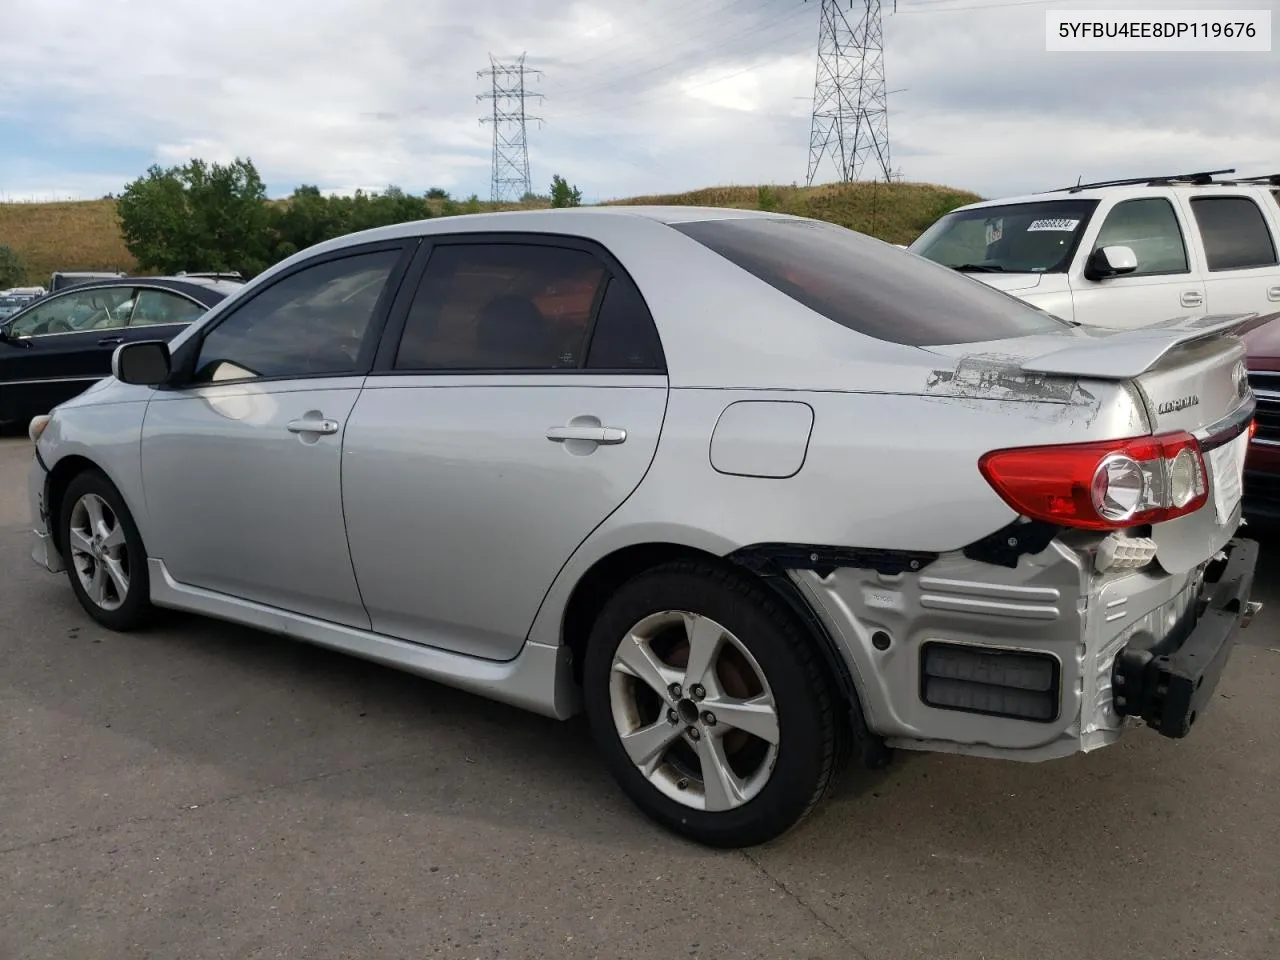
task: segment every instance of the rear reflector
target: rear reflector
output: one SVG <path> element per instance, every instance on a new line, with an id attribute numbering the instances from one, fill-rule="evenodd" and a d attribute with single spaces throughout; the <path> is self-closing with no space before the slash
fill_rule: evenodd
<path id="1" fill-rule="evenodd" d="M 1056 658 L 1046 654 L 1029 653 L 931 641 L 922 646 L 920 697 L 924 703 L 935 708 L 1041 722 L 1052 722 L 1058 715 L 1060 676 L 1060 666 Z"/>
<path id="2" fill-rule="evenodd" d="M 1181 432 L 1111 441 L 996 450 L 983 456 L 978 463 L 981 473 L 1007 504 L 1024 516 L 1062 526 L 1094 530 L 1112 530 L 1167 521 L 1198 510 L 1207 500 L 1206 472 L 1198 441 L 1190 433 Z"/>

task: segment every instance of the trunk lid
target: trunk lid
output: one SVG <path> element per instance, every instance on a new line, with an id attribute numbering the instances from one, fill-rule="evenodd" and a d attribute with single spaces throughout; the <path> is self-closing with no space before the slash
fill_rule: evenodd
<path id="1" fill-rule="evenodd" d="M 1254 403 L 1246 375 L 1246 346 L 1239 336 L 1273 319 L 1278 315 L 1245 314 L 1178 319 L 1122 332 L 1084 326 L 1063 334 L 979 344 L 928 348 L 963 361 L 980 354 L 986 360 L 1000 359 L 1024 376 L 1083 381 L 1119 381 L 1134 388 L 1144 404 L 1152 434 L 1183 430 L 1195 435 L 1202 445 L 1209 489 L 1209 503 L 1195 513 L 1153 526 L 1151 534 L 1161 566 L 1171 573 L 1185 572 L 1216 554 L 1239 527 L 1243 464 Z"/>

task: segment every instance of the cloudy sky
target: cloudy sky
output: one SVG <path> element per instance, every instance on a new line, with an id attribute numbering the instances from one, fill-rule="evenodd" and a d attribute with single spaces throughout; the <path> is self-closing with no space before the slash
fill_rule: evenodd
<path id="1" fill-rule="evenodd" d="M 528 102 L 531 173 L 540 193 L 556 172 L 580 186 L 587 201 L 716 185 L 805 182 L 820 0 L 398 0 L 5 0 L 0 37 L 0 199 L 101 196 L 157 164 L 251 156 L 274 196 L 307 182 L 329 190 L 444 187 L 457 195 L 489 195 L 492 130 L 479 122 L 490 54 L 502 61 L 527 51 L 531 89 L 545 96 Z M 1280 22 L 1280 0 L 1056 2 L 1052 0 L 900 0 L 896 15 L 889 0 L 883 16 L 893 165 L 906 180 L 945 183 L 995 197 L 1085 179 L 1231 167 L 1250 172 L 1280 171 L 1280 53 L 1218 54 L 1046 53 L 1045 11 L 1081 9 L 1270 9 Z M 837 179 L 829 165 L 818 179 Z"/>

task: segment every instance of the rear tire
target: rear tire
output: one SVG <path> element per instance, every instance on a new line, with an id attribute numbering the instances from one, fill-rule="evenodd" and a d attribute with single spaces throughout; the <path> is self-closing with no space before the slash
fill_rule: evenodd
<path id="1" fill-rule="evenodd" d="M 744 576 L 710 562 L 680 561 L 644 573 L 623 585 L 605 605 L 594 626 L 584 662 L 584 700 L 590 726 L 610 770 L 630 799 L 652 820 L 689 839 L 714 847 L 745 847 L 773 840 L 796 825 L 820 802 L 836 771 L 839 717 L 830 682 L 811 638 L 765 589 Z"/>
<path id="2" fill-rule="evenodd" d="M 126 632 L 146 626 L 154 612 L 150 599 L 146 552 L 135 523 L 119 492 L 102 473 L 91 469 L 72 478 L 64 494 L 59 522 L 59 542 L 64 554 L 66 570 L 74 592 L 81 605 L 94 620 L 113 631 Z"/>

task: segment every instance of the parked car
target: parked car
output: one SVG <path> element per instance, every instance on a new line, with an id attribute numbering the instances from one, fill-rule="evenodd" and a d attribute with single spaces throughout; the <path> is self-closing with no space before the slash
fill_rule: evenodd
<path id="1" fill-rule="evenodd" d="M 1209 704 L 1237 633 L 1259 609 L 1250 594 L 1258 546 L 1237 536 L 1242 460 L 1255 405 L 1243 371 L 1245 317 L 1108 335 L 1084 330 L 927 260 L 832 224 L 762 212 L 626 206 L 498 213 L 397 224 L 325 242 L 276 264 L 169 342 L 130 342 L 115 351 L 112 376 L 30 424 L 35 453 L 28 476 L 37 563 L 67 576 L 86 613 L 111 630 L 137 629 L 159 606 L 193 611 L 348 652 L 560 719 L 585 710 L 607 765 L 630 798 L 656 822 L 703 843 L 735 847 L 775 838 L 812 809 L 846 760 L 881 765 L 893 747 L 1038 761 L 1110 745 L 1139 720 L 1168 738 L 1184 737 Z"/>
<path id="2" fill-rule="evenodd" d="M 1280 175 L 1224 180 L 1234 169 L 1170 177 L 1140 178 L 1081 185 L 1040 194 L 971 204 L 943 216 L 910 245 L 912 252 L 953 268 L 1058 315 L 1088 325 L 1129 328 L 1186 317 L 1248 312 L 1271 315 L 1280 310 Z M 1246 479 L 1246 510 L 1250 517 L 1280 516 L 1280 380 L 1276 374 L 1280 329 L 1250 334 L 1249 372 L 1259 403 L 1258 431 L 1250 446 Z"/>
<path id="3" fill-rule="evenodd" d="M 111 354 L 120 343 L 174 336 L 209 308 L 242 286 L 236 282 L 165 278 L 127 278 L 123 280 L 89 281 L 29 303 L 0 323 L 0 422 L 25 421 L 82 392 L 92 383 L 110 375 Z"/>
<path id="4" fill-rule="evenodd" d="M 31 298 L 21 296 L 9 295 L 0 295 L 0 319 L 6 318 L 16 312 L 28 303 L 29 303 Z"/>

